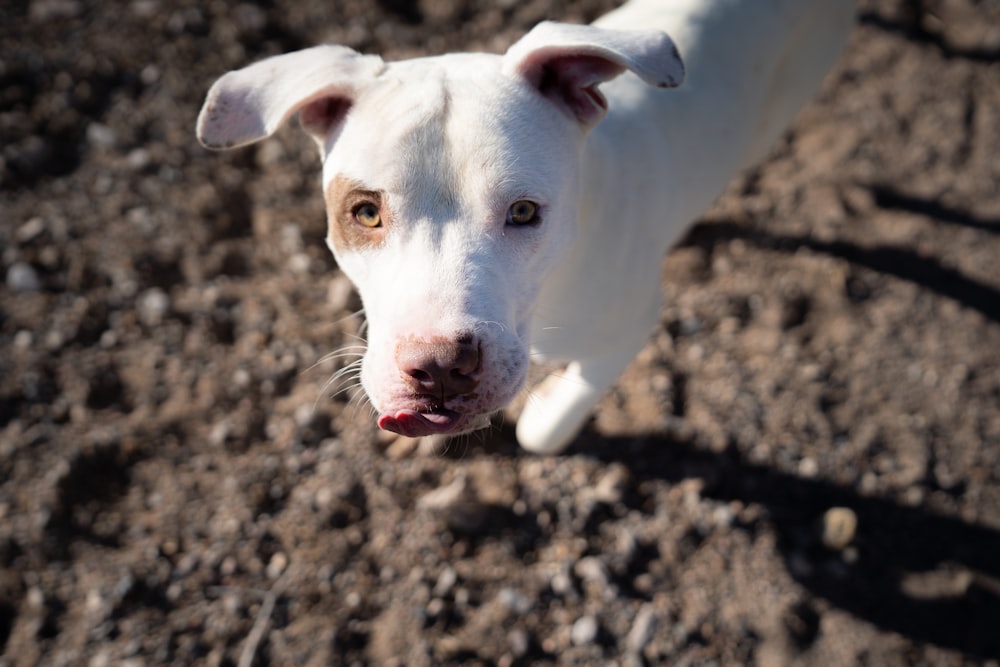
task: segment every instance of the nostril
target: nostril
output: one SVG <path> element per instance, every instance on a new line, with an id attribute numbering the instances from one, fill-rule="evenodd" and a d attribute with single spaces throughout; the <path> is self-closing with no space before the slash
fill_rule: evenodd
<path id="1" fill-rule="evenodd" d="M 450 372 L 452 376 L 459 377 L 463 377 L 468 376 L 474 373 L 479 369 L 481 361 L 481 353 L 480 346 L 476 341 L 472 340 L 467 343 L 459 344 L 452 360 Z"/>
<path id="2" fill-rule="evenodd" d="M 401 340 L 396 349 L 396 363 L 401 373 L 414 391 L 438 395 L 451 396 L 472 391 L 479 382 L 474 376 L 481 366 L 481 344 L 474 334 L 461 334 L 451 338 L 439 338 L 425 339 L 409 338 Z"/>
<path id="3" fill-rule="evenodd" d="M 434 383 L 434 378 L 432 373 L 420 368 L 410 368 L 405 371 L 408 375 L 418 382 L 423 383 Z"/>

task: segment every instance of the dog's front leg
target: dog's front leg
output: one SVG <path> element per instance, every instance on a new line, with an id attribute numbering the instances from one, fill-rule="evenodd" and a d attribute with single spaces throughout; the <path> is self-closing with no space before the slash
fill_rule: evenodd
<path id="1" fill-rule="evenodd" d="M 530 391 L 516 429 L 517 441 L 527 450 L 541 454 L 552 454 L 560 452 L 568 446 L 584 426 L 595 405 L 618 378 L 642 347 L 643 341 L 639 340 L 635 344 L 618 346 L 613 352 L 602 357 L 572 362 L 562 371 L 552 373 Z"/>

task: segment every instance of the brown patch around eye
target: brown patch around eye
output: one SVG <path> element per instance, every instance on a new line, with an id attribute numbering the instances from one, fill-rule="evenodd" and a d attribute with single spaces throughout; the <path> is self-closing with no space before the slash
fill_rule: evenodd
<path id="1" fill-rule="evenodd" d="M 357 250 L 379 246 L 384 238 L 387 219 L 382 192 L 368 189 L 360 182 L 341 176 L 336 176 L 331 181 L 326 190 L 325 196 L 329 228 L 328 233 L 333 246 L 339 250 Z M 377 225 L 371 224 L 373 214 L 378 216 L 379 221 Z M 359 220 L 359 212 L 363 218 Z"/>

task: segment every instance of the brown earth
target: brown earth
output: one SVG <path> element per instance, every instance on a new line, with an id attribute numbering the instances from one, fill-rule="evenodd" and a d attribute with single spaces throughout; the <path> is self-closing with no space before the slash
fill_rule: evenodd
<path id="1" fill-rule="evenodd" d="M 738 181 L 665 262 L 662 325 L 567 455 L 543 459 L 517 451 L 509 424 L 433 451 L 378 434 L 356 396 L 325 384 L 343 362 L 323 355 L 355 340 L 357 300 L 323 246 L 324 222 L 315 149 L 292 127 L 261 146 L 227 155 L 209 154 L 193 141 L 194 119 L 208 85 L 223 72 L 271 54 L 331 40 L 392 58 L 463 48 L 499 51 L 543 17 L 588 21 L 614 2 L 279 1 L 258 5 L 188 0 L 87 3 L 80 0 L 13 0 L 0 4 L 0 240 L 5 281 L 0 290 L 0 665 L 308 665 L 351 664 L 998 665 L 1000 652 L 1000 4 L 993 0 L 865 0 L 849 54 L 766 166 Z"/>

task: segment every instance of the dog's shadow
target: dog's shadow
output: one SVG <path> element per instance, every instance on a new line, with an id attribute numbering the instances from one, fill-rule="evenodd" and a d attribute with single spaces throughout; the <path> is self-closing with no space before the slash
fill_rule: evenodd
<path id="1" fill-rule="evenodd" d="M 955 649 L 972 656 L 1000 659 L 1000 531 L 936 513 L 920 507 L 907 507 L 883 498 L 863 496 L 855 490 L 818 479 L 805 479 L 746 461 L 734 447 L 721 454 L 713 454 L 688 443 L 661 436 L 643 438 L 638 449 L 634 438 L 601 438 L 589 432 L 580 440 L 577 451 L 606 462 L 619 461 L 629 467 L 637 485 L 644 480 L 663 480 L 673 484 L 692 477 L 704 480 L 703 497 L 762 505 L 779 538 L 778 544 L 790 575 L 813 594 L 881 628 L 904 635 L 914 641 Z M 849 507 L 857 516 L 858 526 L 852 549 L 854 559 L 827 549 L 821 544 L 818 527 L 825 512 L 832 507 Z M 750 525 L 736 528 L 755 530 Z"/>
<path id="2" fill-rule="evenodd" d="M 767 515 L 751 524 L 732 523 L 733 529 L 755 532 L 768 525 L 778 535 L 777 545 L 790 576 L 814 596 L 884 630 L 902 635 L 914 642 L 957 650 L 969 657 L 1000 659 L 1000 531 L 917 506 L 909 507 L 888 499 L 863 495 L 854 489 L 819 479 L 808 479 L 747 461 L 733 446 L 719 455 L 695 443 L 661 434 L 624 437 L 604 437 L 587 428 L 573 445 L 572 455 L 625 465 L 630 470 L 632 489 L 652 480 L 674 484 L 695 478 L 704 482 L 700 496 L 724 502 L 736 501 L 763 507 Z M 857 529 L 849 548 L 843 551 L 828 550 L 822 543 L 820 526 L 825 512 L 834 507 L 851 509 L 857 518 Z M 795 612 L 798 628 L 792 629 L 796 640 L 804 649 L 818 636 L 820 611 L 814 600 L 806 600 Z M 517 449 L 512 428 L 503 425 L 483 445 L 495 455 L 516 457 L 532 456 Z"/>

